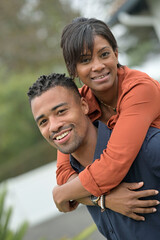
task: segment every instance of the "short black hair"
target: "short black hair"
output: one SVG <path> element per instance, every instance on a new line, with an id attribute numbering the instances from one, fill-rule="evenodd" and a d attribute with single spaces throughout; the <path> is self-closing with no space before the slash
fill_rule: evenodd
<path id="1" fill-rule="evenodd" d="M 63 86 L 61 87 L 67 88 L 73 90 L 73 92 L 78 96 L 76 97 L 81 97 L 80 93 L 79 92 L 78 88 L 73 79 L 66 76 L 64 75 L 66 74 L 53 73 L 48 75 L 43 75 L 38 78 L 34 84 L 30 87 L 29 86 L 29 90 L 27 94 L 29 98 L 30 104 L 32 100 L 33 99 L 38 96 L 45 92 L 51 88 L 58 86 Z"/>
<path id="2" fill-rule="evenodd" d="M 106 23 L 100 20 L 93 18 L 78 17 L 78 18 L 73 19 L 73 21 L 69 24 L 65 26 L 62 32 L 61 41 L 61 47 L 63 51 L 63 54 L 66 65 L 70 76 L 74 78 L 75 78 L 76 74 L 76 65 L 79 60 L 81 56 L 84 52 L 85 48 L 91 51 L 91 55 L 93 53 L 94 41 L 94 37 L 97 36 L 101 36 L 108 41 L 112 48 L 114 52 L 117 51 L 118 47 L 117 42 L 109 27 L 108 27 Z M 122 65 L 118 63 L 117 68 L 121 67 Z"/>

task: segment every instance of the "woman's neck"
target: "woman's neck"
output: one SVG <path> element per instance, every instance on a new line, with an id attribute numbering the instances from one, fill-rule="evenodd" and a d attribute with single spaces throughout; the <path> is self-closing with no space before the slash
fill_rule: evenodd
<path id="1" fill-rule="evenodd" d="M 93 92 L 100 104 L 102 104 L 107 107 L 107 106 L 111 108 L 111 109 L 115 111 L 114 109 L 115 109 L 117 105 L 118 93 L 118 78 L 117 76 L 115 83 L 112 87 L 113 88 L 109 88 L 109 89 L 104 91 L 98 92 L 93 91 Z"/>

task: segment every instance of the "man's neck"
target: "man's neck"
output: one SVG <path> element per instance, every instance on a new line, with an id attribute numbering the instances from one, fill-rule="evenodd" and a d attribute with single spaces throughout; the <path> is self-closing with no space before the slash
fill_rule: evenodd
<path id="1" fill-rule="evenodd" d="M 86 136 L 86 138 L 83 144 L 82 145 L 76 152 L 72 153 L 72 155 L 81 165 L 85 167 L 90 164 L 92 164 L 94 156 L 97 140 L 97 129 L 90 121 L 88 129 Z"/>

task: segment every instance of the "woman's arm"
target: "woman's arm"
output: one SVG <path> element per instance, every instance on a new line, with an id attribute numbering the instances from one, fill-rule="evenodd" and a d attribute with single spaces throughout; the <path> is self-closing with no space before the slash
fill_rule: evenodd
<path id="1" fill-rule="evenodd" d="M 100 159 L 94 161 L 94 163 L 88 166 L 79 174 L 79 178 L 83 187 L 94 195 L 99 196 L 107 192 L 117 186 L 121 182 L 128 172 L 140 149 L 146 136 L 148 130 L 152 123 L 160 114 L 160 89 L 158 89 L 157 85 L 151 84 L 144 80 L 145 83 L 136 85 L 127 93 L 119 101 L 119 105 L 118 109 L 117 118 L 115 121 L 115 125 L 110 138 L 107 145 L 107 149 L 105 149 L 101 155 Z"/>
<path id="2" fill-rule="evenodd" d="M 69 155 L 70 154 L 64 154 L 59 151 L 57 151 L 57 167 L 56 174 L 57 184 L 60 185 L 61 185 L 67 182 L 70 177 L 75 174 L 77 174 L 73 169 L 70 164 Z"/>
<path id="3" fill-rule="evenodd" d="M 140 200 L 138 199 L 158 194 L 158 192 L 154 190 L 133 191 L 137 190 L 143 186 L 143 182 L 139 183 L 122 183 L 108 194 L 105 197 L 105 204 L 106 208 L 108 208 L 114 211 L 122 214 L 131 218 L 135 220 L 144 220 L 144 217 L 137 214 L 138 213 L 144 214 L 148 213 L 152 213 L 156 211 L 156 208 L 152 206 L 156 206 L 160 203 L 156 200 Z M 74 192 L 74 188 L 72 193 L 70 192 L 72 185 L 70 181 L 69 184 L 63 184 L 65 185 L 55 187 L 53 191 L 53 197 L 56 205 L 60 212 L 67 212 L 72 211 L 76 209 L 78 205 L 78 203 L 81 203 L 87 205 L 94 206 L 94 205 L 90 199 L 90 196 L 81 198 L 71 201 L 73 196 L 75 196 Z M 79 196 L 83 196 L 83 192 L 79 194 Z M 100 207 L 100 202 L 98 202 L 98 203 Z"/>
<path id="4" fill-rule="evenodd" d="M 107 146 L 100 158 L 91 165 L 88 166 L 84 171 L 79 174 L 80 181 L 84 188 L 90 192 L 94 195 L 98 196 L 110 190 L 119 184 L 126 175 L 129 169 L 136 157 L 142 145 L 147 132 L 151 124 L 157 117 L 160 112 L 160 93 L 156 85 L 152 84 L 148 84 L 146 80 L 145 84 L 137 84 L 121 99 L 119 103 L 119 109 L 117 115 L 118 120 L 116 120 L 114 128 Z M 64 184 L 68 179 L 71 175 L 75 173 L 71 167 L 69 161 L 69 156 L 61 153 L 58 153 L 61 154 L 61 160 L 58 154 L 57 165 L 58 166 L 57 175 L 58 184 Z M 77 188 L 77 192 L 79 191 Z"/>

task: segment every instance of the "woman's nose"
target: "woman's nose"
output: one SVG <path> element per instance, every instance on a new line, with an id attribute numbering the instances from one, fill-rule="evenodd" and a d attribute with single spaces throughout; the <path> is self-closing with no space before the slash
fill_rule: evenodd
<path id="1" fill-rule="evenodd" d="M 105 68 L 105 66 L 103 62 L 98 59 L 97 59 L 93 61 L 92 66 L 92 71 L 96 71 L 99 72 Z"/>

